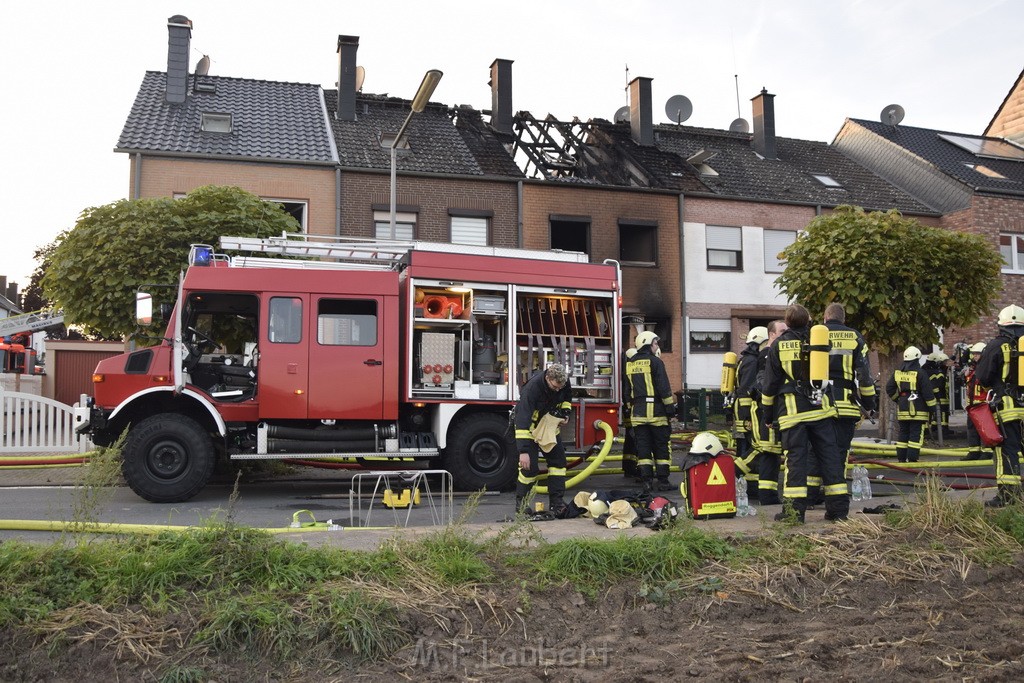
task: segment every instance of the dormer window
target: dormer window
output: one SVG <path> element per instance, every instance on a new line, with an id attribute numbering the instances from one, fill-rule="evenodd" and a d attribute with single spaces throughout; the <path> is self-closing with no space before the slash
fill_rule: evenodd
<path id="1" fill-rule="evenodd" d="M 829 175 L 821 173 L 813 173 L 810 175 L 823 185 L 830 188 L 842 188 L 841 184 Z"/>
<path id="2" fill-rule="evenodd" d="M 988 177 L 999 179 L 1006 179 L 1006 177 L 998 172 L 982 164 L 971 163 L 969 162 L 964 162 L 964 165 L 968 168 Z"/>
<path id="3" fill-rule="evenodd" d="M 233 128 L 232 123 L 232 115 L 227 113 L 222 113 L 202 112 L 201 130 L 205 132 L 220 133 L 231 133 Z"/>
<path id="4" fill-rule="evenodd" d="M 379 140 L 382 147 L 386 149 L 390 149 L 395 138 L 395 133 L 391 133 L 381 132 L 379 136 Z M 396 150 L 410 150 L 408 135 L 405 135 L 396 147 Z"/>

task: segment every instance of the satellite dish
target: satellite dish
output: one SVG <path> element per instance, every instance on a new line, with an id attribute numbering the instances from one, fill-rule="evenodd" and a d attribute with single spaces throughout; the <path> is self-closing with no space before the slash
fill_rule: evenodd
<path id="1" fill-rule="evenodd" d="M 195 75 L 204 75 L 204 76 L 208 74 L 211 61 L 208 55 L 204 55 L 199 61 L 196 66 Z"/>
<path id="2" fill-rule="evenodd" d="M 883 108 L 880 114 L 880 119 L 882 123 L 892 126 L 898 125 L 903 119 L 905 115 L 905 111 L 903 107 L 897 104 L 891 104 Z"/>
<path id="3" fill-rule="evenodd" d="M 364 66 L 356 66 L 356 73 L 355 88 L 356 92 L 361 92 L 366 73 Z"/>
<path id="4" fill-rule="evenodd" d="M 692 113 L 693 109 L 691 101 L 686 97 L 682 95 L 674 95 L 666 102 L 665 111 L 668 118 L 677 125 L 689 119 Z"/>
<path id="5" fill-rule="evenodd" d="M 741 118 L 737 118 L 731 123 L 729 128 L 730 132 L 739 133 L 749 133 L 750 128 L 749 124 L 745 119 Z"/>
<path id="6" fill-rule="evenodd" d="M 628 123 L 630 120 L 630 110 L 628 106 L 622 106 L 615 112 L 614 117 L 614 123 Z"/>

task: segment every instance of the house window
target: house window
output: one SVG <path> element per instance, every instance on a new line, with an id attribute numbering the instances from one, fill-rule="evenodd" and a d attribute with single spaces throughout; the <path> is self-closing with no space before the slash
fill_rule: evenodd
<path id="1" fill-rule="evenodd" d="M 842 188 L 841 184 L 829 175 L 821 173 L 812 173 L 811 176 L 823 185 L 830 188 Z"/>
<path id="2" fill-rule="evenodd" d="M 797 234 L 795 231 L 772 230 L 766 229 L 763 231 L 764 253 L 764 269 L 766 273 L 780 273 L 784 271 L 784 262 L 780 260 L 779 255 L 783 250 L 795 241 Z"/>
<path id="3" fill-rule="evenodd" d="M 1006 179 L 1006 177 L 993 169 L 982 164 L 977 164 L 968 162 L 964 162 L 964 165 L 968 168 L 988 177 L 999 179 Z"/>
<path id="4" fill-rule="evenodd" d="M 318 304 L 317 341 L 323 345 L 358 346 L 375 346 L 377 342 L 377 302 L 372 300 L 321 299 Z"/>
<path id="5" fill-rule="evenodd" d="M 380 145 L 384 148 L 390 149 L 392 144 L 395 139 L 395 133 L 386 133 L 382 132 L 379 136 Z M 409 150 L 410 148 L 408 135 L 404 135 L 396 147 L 396 151 Z"/>
<path id="6" fill-rule="evenodd" d="M 1002 139 L 948 134 L 938 134 L 938 137 L 978 156 L 1001 159 L 1024 160 L 1024 148 Z"/>
<path id="7" fill-rule="evenodd" d="M 742 270 L 743 265 L 742 256 L 742 232 L 740 227 L 707 226 L 706 233 L 707 265 L 708 269 Z"/>
<path id="8" fill-rule="evenodd" d="M 731 321 L 727 319 L 690 319 L 689 348 L 690 353 L 721 353 L 731 350 Z"/>
<path id="9" fill-rule="evenodd" d="M 1001 272 L 1008 273 L 1024 273 L 1024 235 L 1004 233 L 1000 235 L 1000 252 L 1003 258 L 1004 264 Z"/>
<path id="10" fill-rule="evenodd" d="M 550 248 L 560 250 L 586 253 L 590 253 L 590 229 L 591 221 L 589 217 L 579 216 L 565 216 L 551 215 L 549 219 L 550 233 Z"/>
<path id="11" fill-rule="evenodd" d="M 644 266 L 656 266 L 658 257 L 657 246 L 657 223 L 648 221 L 623 221 L 619 220 L 619 229 L 620 261 L 623 265 Z"/>
<path id="12" fill-rule="evenodd" d="M 395 212 L 395 229 L 392 235 L 390 223 L 390 211 L 374 211 L 373 216 L 375 231 L 375 238 L 385 240 L 399 240 L 410 241 L 415 239 L 415 231 L 417 219 L 417 212 Z"/>
<path id="13" fill-rule="evenodd" d="M 232 133 L 232 115 L 228 113 L 221 113 L 203 112 L 201 116 L 201 130 L 205 132 L 222 133 Z"/>
<path id="14" fill-rule="evenodd" d="M 273 198 L 267 198 L 263 197 L 264 201 L 280 203 L 284 211 L 296 219 L 303 233 L 307 232 L 307 212 L 308 202 L 304 201 Z"/>
<path id="15" fill-rule="evenodd" d="M 488 246 L 488 218 L 452 215 L 450 219 L 450 234 L 452 243 L 479 246 Z"/>

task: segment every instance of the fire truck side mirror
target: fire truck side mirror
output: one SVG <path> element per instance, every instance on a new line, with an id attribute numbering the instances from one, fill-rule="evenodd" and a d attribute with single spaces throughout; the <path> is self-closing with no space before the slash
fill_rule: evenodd
<path id="1" fill-rule="evenodd" d="M 136 324 L 144 326 L 152 325 L 153 320 L 153 302 L 151 294 L 144 292 L 136 292 Z"/>

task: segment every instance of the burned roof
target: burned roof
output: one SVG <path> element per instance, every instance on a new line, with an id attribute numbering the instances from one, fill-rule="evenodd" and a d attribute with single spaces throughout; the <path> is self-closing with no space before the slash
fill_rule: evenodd
<path id="1" fill-rule="evenodd" d="M 189 156 L 244 158 L 295 163 L 336 164 L 332 143 L 326 127 L 320 87 L 314 84 L 291 83 L 215 76 L 189 76 L 190 90 L 184 103 L 168 103 L 165 98 L 166 73 L 150 71 L 146 73 L 116 146 L 115 151 L 162 153 Z M 202 129 L 204 114 L 230 115 L 230 132 L 214 132 Z"/>

